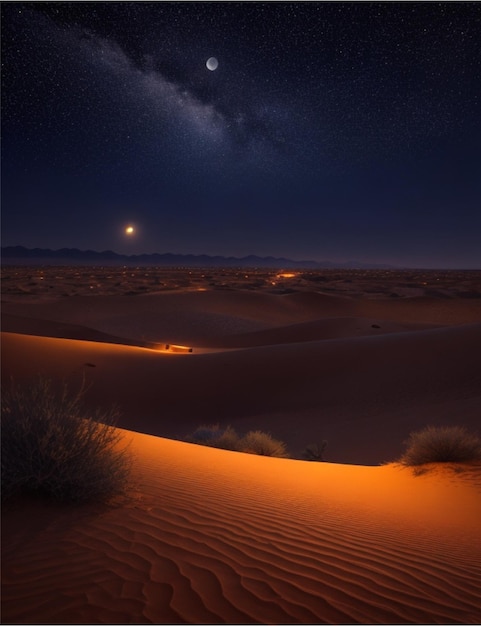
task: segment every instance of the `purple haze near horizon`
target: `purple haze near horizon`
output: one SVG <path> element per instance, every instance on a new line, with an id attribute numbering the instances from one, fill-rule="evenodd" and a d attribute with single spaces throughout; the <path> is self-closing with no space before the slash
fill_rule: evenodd
<path id="1" fill-rule="evenodd" d="M 110 249 L 123 254 L 153 253 L 204 254 L 242 257 L 249 254 L 300 259 L 385 263 L 410 267 L 481 268 L 481 5 L 477 3 L 168 3 L 170 2 L 2 3 L 2 244 L 49 248 Z M 205 67 L 210 56 L 219 60 L 215 71 Z M 137 229 L 133 236 L 124 235 L 128 223 Z"/>

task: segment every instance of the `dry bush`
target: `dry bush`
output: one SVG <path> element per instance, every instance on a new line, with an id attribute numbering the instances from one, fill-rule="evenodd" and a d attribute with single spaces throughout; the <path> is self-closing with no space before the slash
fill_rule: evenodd
<path id="1" fill-rule="evenodd" d="M 244 452 L 260 455 L 278 457 L 288 457 L 285 444 L 282 441 L 274 439 L 270 434 L 260 431 L 249 431 L 240 441 L 240 449 Z"/>
<path id="2" fill-rule="evenodd" d="M 249 431 L 242 439 L 230 425 L 221 429 L 218 424 L 215 425 L 203 425 L 196 429 L 187 439 L 189 442 L 207 446 L 248 453 L 268 456 L 287 457 L 286 447 L 284 443 L 273 438 L 267 433 L 260 431 Z"/>
<path id="3" fill-rule="evenodd" d="M 239 450 L 239 437 L 235 431 L 231 426 L 227 426 L 217 440 L 215 442 L 215 446 L 223 449 L 236 451 Z"/>
<path id="4" fill-rule="evenodd" d="M 130 468 L 130 459 L 125 448 L 120 449 L 118 445 L 122 435 L 113 425 L 117 416 L 115 411 L 89 413 L 82 405 L 83 389 L 72 395 L 64 384 L 59 392 L 55 392 L 50 381 L 40 378 L 34 383 L 24 386 L 11 385 L 2 392 L 1 423 L 2 433 L 1 444 L 2 498 L 6 499 L 22 493 L 33 493 L 42 494 L 63 501 L 84 501 L 102 498 L 121 491 Z"/>
<path id="5" fill-rule="evenodd" d="M 323 440 L 319 443 L 311 444 L 306 447 L 303 453 L 303 458 L 309 461 L 321 462 L 325 462 L 324 453 L 327 447 L 327 440 Z"/>
<path id="6" fill-rule="evenodd" d="M 235 431 L 230 425 L 222 429 L 217 423 L 216 425 L 204 425 L 197 428 L 187 439 L 189 442 L 228 450 L 239 451 L 239 437 Z"/>
<path id="7" fill-rule="evenodd" d="M 466 462 L 481 461 L 481 439 L 464 428 L 456 426 L 450 427 L 439 427 L 429 426 L 422 430 L 411 433 L 406 443 L 407 448 L 400 461 L 403 465 L 412 466 L 438 462 Z"/>

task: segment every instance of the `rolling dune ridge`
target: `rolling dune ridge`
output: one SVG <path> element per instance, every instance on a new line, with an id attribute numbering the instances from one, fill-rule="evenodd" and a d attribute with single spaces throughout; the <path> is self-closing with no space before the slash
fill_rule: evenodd
<path id="1" fill-rule="evenodd" d="M 84 376 L 89 388 L 87 398 L 94 405 L 118 405 L 122 414 L 120 426 L 151 434 L 183 437 L 200 423 L 232 424 L 242 430 L 254 424 L 284 438 L 297 454 L 312 441 L 328 438 L 339 462 L 379 463 L 399 455 L 401 442 L 410 432 L 399 435 L 398 427 L 417 423 L 421 415 L 426 423 L 442 423 L 446 418 L 457 419 L 462 409 L 465 426 L 478 427 L 481 399 L 481 325 L 464 325 L 430 330 L 260 346 L 234 350 L 175 355 L 145 348 L 98 342 L 32 336 L 3 332 L 3 375 L 20 380 L 33 377 L 38 372 L 56 379 L 65 379 L 78 388 Z M 385 425 L 393 414 L 398 414 L 397 423 Z M 395 433 L 393 439 L 386 437 L 386 431 Z"/>

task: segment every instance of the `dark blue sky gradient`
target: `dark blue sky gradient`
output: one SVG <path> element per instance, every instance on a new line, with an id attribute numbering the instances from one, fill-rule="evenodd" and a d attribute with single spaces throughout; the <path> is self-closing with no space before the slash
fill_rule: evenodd
<path id="1" fill-rule="evenodd" d="M 2 3 L 2 245 L 109 250 L 125 253 L 164 252 L 241 256 L 253 254 L 317 260 L 378 262 L 415 267 L 481 268 L 481 3 L 166 3 L 15 3 Z M 137 235 L 129 240 L 121 231 L 128 222 L 137 226 Z M 204 64 L 211 55 L 219 60 L 219 68 L 211 73 Z"/>

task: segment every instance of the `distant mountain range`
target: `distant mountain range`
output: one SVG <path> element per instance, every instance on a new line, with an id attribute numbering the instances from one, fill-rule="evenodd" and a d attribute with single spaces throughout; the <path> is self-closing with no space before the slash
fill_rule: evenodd
<path id="1" fill-rule="evenodd" d="M 122 255 L 109 250 L 100 252 L 89 250 L 85 251 L 73 248 L 64 248 L 57 250 L 35 248 L 31 249 L 21 246 L 9 246 L 1 248 L 2 263 L 9 265 L 17 264 L 72 265 L 131 265 L 177 267 L 236 267 L 317 269 L 395 269 L 392 265 L 370 264 L 354 261 L 340 263 L 307 260 L 297 261 L 285 258 L 263 257 L 252 255 L 239 258 L 231 257 L 202 255 L 161 253 L 133 255 Z"/>

